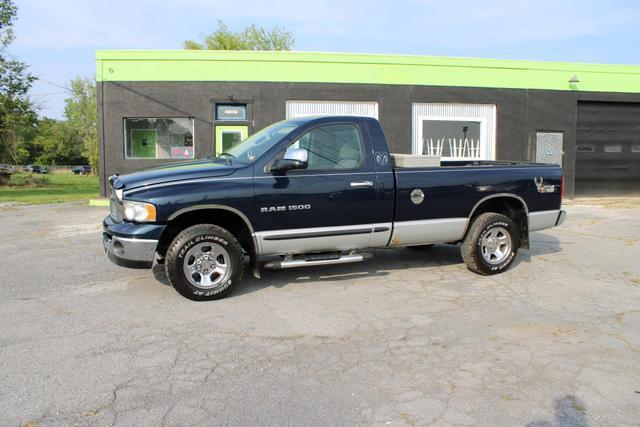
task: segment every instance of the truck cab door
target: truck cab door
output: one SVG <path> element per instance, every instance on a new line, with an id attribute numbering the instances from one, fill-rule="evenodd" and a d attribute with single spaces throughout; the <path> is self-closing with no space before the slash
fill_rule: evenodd
<path id="1" fill-rule="evenodd" d="M 320 251 L 347 250 L 386 245 L 392 224 L 384 221 L 379 212 L 383 211 L 378 196 L 378 182 L 371 147 L 366 129 L 355 120 L 348 122 L 338 122 L 322 123 L 309 129 L 287 147 L 306 150 L 308 158 L 306 168 L 272 172 L 271 166 L 275 161 L 284 157 L 285 151 L 278 154 L 263 170 L 255 170 L 256 238 L 261 254 L 293 254 Z"/>

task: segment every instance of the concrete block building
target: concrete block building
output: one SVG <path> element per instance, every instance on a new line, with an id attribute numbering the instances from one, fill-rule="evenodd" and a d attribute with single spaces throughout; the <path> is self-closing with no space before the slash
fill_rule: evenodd
<path id="1" fill-rule="evenodd" d="M 437 154 L 444 159 L 515 160 L 560 163 L 565 168 L 566 195 L 640 193 L 640 66 L 606 65 L 393 55 L 242 51 L 130 50 L 101 50 L 96 53 L 100 152 L 101 192 L 106 179 L 113 173 L 125 173 L 170 162 L 216 155 L 275 121 L 307 115 L 340 114 L 378 117 L 394 152 Z"/>

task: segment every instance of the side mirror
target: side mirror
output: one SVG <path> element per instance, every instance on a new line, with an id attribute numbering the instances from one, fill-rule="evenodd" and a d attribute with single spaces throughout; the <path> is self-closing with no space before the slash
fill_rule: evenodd
<path id="1" fill-rule="evenodd" d="M 287 170 L 302 169 L 306 169 L 308 165 L 308 151 L 303 148 L 288 148 L 286 151 L 283 159 L 279 159 L 274 162 L 270 169 L 271 172 L 286 172 Z"/>

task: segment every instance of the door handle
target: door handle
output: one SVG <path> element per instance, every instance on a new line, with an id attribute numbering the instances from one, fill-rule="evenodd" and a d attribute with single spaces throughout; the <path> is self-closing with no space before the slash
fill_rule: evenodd
<path id="1" fill-rule="evenodd" d="M 358 188 L 373 187 L 374 184 L 373 181 L 353 181 L 355 182 L 351 182 L 350 185 L 353 188 Z"/>

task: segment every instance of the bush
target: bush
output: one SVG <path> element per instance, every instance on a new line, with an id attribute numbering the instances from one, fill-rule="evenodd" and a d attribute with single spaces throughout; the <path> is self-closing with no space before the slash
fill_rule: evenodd
<path id="1" fill-rule="evenodd" d="M 35 203 L 35 204 L 61 202 L 90 199 L 99 196 L 99 180 L 97 176 L 78 176 L 69 172 L 65 173 L 55 173 L 47 175 L 30 174 L 21 172 L 13 175 L 8 185 L 0 188 L 0 205 L 4 202 Z"/>
<path id="2" fill-rule="evenodd" d="M 48 185 L 50 181 L 49 177 L 45 175 L 28 174 L 24 173 L 13 174 L 8 184 L 12 186 L 29 187 L 40 187 Z"/>

